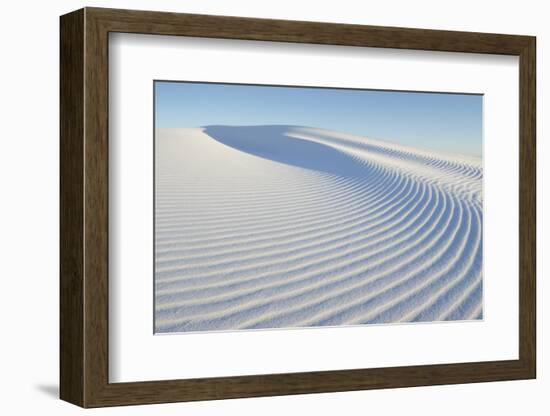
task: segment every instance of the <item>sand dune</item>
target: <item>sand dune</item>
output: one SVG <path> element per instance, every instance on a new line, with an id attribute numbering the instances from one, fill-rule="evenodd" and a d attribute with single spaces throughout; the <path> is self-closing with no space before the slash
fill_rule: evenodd
<path id="1" fill-rule="evenodd" d="M 211 126 L 197 129 L 159 129 L 156 133 L 155 266 L 155 332 L 176 332 L 343 325 L 427 321 L 480 319 L 482 314 L 482 167 L 480 159 L 423 150 L 338 132 L 295 126 Z"/>

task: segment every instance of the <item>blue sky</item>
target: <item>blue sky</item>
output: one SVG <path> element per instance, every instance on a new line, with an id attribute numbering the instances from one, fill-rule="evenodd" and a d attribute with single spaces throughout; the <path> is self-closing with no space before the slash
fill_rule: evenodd
<path id="1" fill-rule="evenodd" d="M 482 95 L 405 92 L 322 88 L 292 87 L 155 81 L 155 122 L 157 128 L 196 127 L 211 125 L 248 125 L 279 124 L 326 128 L 414 146 L 480 156 L 482 152 Z"/>

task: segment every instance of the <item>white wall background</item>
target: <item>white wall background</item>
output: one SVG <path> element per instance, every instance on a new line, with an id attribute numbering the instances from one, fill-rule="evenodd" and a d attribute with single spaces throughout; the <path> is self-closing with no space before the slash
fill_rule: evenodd
<path id="1" fill-rule="evenodd" d="M 58 387 L 58 123 L 59 51 L 58 16 L 84 6 L 95 6 L 288 19 L 536 35 L 538 43 L 538 221 L 538 254 L 539 356 L 537 380 L 345 393 L 295 396 L 91 410 L 87 414 L 128 415 L 211 415 L 345 414 L 350 415 L 367 413 L 441 415 L 487 414 L 510 415 L 516 414 L 545 415 L 549 413 L 550 363 L 545 351 L 550 330 L 542 331 L 550 310 L 542 304 L 550 298 L 550 286 L 544 283 L 544 244 L 550 237 L 550 227 L 541 214 L 549 208 L 548 192 L 542 192 L 550 171 L 542 166 L 550 161 L 550 146 L 544 140 L 545 103 L 550 97 L 545 63 L 550 54 L 550 29 L 545 2 L 532 0 L 514 1 L 488 1 L 464 0 L 449 2 L 423 0 L 374 2 L 345 0 L 331 1 L 310 1 L 284 0 L 271 1 L 233 0 L 229 1 L 203 0 L 184 1 L 166 0 L 77 1 L 59 0 L 30 2 L 22 1 L 4 3 L 0 19 L 2 58 L 0 65 L 0 114 L 2 149 L 0 153 L 0 263 L 1 267 L 0 314 L 1 329 L 0 356 L 0 411 L 4 414 L 42 414 L 69 415 L 85 411 L 57 399 Z"/>

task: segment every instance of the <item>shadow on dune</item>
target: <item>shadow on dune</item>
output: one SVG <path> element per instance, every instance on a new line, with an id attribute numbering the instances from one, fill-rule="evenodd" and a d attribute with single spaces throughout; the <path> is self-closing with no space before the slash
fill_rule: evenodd
<path id="1" fill-rule="evenodd" d="M 288 136 L 287 133 L 292 130 L 292 126 L 270 125 L 272 126 L 206 126 L 203 131 L 214 139 L 228 146 L 253 155 L 285 164 L 341 176 L 364 179 L 372 171 L 370 165 L 364 164 L 344 153 L 327 145 Z"/>

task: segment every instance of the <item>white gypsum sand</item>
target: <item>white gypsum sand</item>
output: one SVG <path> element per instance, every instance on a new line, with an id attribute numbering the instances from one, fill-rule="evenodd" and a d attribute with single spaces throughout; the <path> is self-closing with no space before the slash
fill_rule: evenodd
<path id="1" fill-rule="evenodd" d="M 327 130 L 290 126 L 210 126 L 203 128 L 156 130 L 155 229 L 155 330 L 160 333 L 175 332 L 349 325 L 382 323 L 480 319 L 482 314 L 482 164 L 479 158 L 433 152 Z"/>

